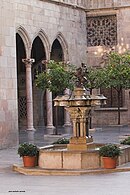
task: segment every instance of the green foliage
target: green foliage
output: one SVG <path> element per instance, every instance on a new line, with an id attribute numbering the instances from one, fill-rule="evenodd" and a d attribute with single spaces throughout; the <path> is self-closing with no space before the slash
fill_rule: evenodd
<path id="1" fill-rule="evenodd" d="M 122 90 L 123 89 L 129 89 L 130 87 L 130 53 L 118 54 L 120 53 L 115 52 L 111 52 L 108 56 L 108 62 L 107 66 L 103 68 L 102 81 L 102 85 L 101 87 L 109 88 L 113 88 L 117 91 L 118 97 L 118 124 L 120 124 L 120 101 Z"/>
<path id="2" fill-rule="evenodd" d="M 59 139 L 55 142 L 52 143 L 54 144 L 69 144 L 69 139 L 65 138 L 61 138 Z"/>
<path id="3" fill-rule="evenodd" d="M 109 54 L 109 58 L 108 65 L 104 68 L 105 72 L 104 77 L 104 87 L 109 88 L 113 87 L 114 88 L 118 91 L 122 89 L 129 89 L 130 87 L 130 53 L 120 54 L 116 52 L 113 52 Z"/>
<path id="4" fill-rule="evenodd" d="M 89 90 L 92 91 L 92 89 L 99 88 L 101 87 L 104 81 L 102 78 L 103 78 L 102 74 L 103 76 L 103 69 L 100 68 L 100 69 L 95 68 L 91 67 L 90 66 L 87 70 L 87 72 L 85 76 L 86 76 L 87 80 L 87 82 L 85 84 L 85 88 L 91 89 Z"/>
<path id="5" fill-rule="evenodd" d="M 130 87 L 130 53 L 120 54 L 116 52 L 111 52 L 108 56 L 108 63 L 106 66 L 106 67 L 98 69 L 97 68 L 89 67 L 87 73 L 86 72 L 86 77 L 88 81 L 85 86 L 87 88 L 91 89 L 103 87 L 108 88 L 114 88 L 118 91 L 122 89 L 129 89 Z"/>
<path id="6" fill-rule="evenodd" d="M 66 88 L 71 89 L 73 89 L 74 85 L 74 66 L 62 63 L 63 62 L 56 62 L 52 60 L 47 64 L 47 69 L 46 71 L 41 73 L 38 76 L 37 74 L 36 85 L 37 87 L 43 90 L 47 89 L 55 93 L 59 94 L 65 90 Z"/>
<path id="7" fill-rule="evenodd" d="M 113 157 L 111 158 L 117 157 L 121 154 L 121 150 L 120 149 L 117 145 L 113 144 L 108 144 L 106 145 L 105 145 L 101 147 L 100 147 L 99 151 L 99 155 L 105 157 Z"/>
<path id="8" fill-rule="evenodd" d="M 122 144 L 126 145 L 130 145 L 130 137 L 127 138 L 120 142 Z"/>
<path id="9" fill-rule="evenodd" d="M 19 157 L 26 156 L 36 156 L 38 153 L 38 149 L 36 145 L 29 143 L 23 143 L 19 145 L 18 150 L 18 154 L 21 156 Z"/>

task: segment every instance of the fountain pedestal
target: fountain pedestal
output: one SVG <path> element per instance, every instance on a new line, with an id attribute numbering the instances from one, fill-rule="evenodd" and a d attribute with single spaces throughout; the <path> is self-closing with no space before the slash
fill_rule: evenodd
<path id="1" fill-rule="evenodd" d="M 95 96 L 87 95 L 85 92 L 87 91 L 83 88 L 85 87 L 76 87 L 73 92 L 71 96 L 57 96 L 54 100 L 54 105 L 57 106 L 64 106 L 67 111 L 69 112 L 70 116 L 73 126 L 73 135 L 70 140 L 68 146 L 67 144 L 67 149 L 70 150 L 78 150 L 82 151 L 87 150 L 87 143 L 93 142 L 93 140 L 90 136 L 89 138 L 88 124 L 88 120 L 90 111 L 92 106 L 101 105 L 101 100 L 105 100 L 107 99 L 103 96 Z"/>
<path id="2" fill-rule="evenodd" d="M 67 144 L 67 149 L 70 150 L 81 150 L 79 151 L 83 150 L 81 151 L 87 150 L 87 145 L 88 143 L 92 143 L 93 142 L 93 138 L 91 136 L 90 138 L 84 137 L 71 137 L 69 141 L 69 144 Z"/>

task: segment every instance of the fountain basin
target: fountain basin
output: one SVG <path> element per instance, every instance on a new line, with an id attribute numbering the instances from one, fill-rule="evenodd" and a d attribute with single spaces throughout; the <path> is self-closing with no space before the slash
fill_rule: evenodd
<path id="1" fill-rule="evenodd" d="M 99 155 L 99 151 L 97 150 L 104 144 L 89 143 L 91 144 L 87 144 L 87 148 L 89 148 L 85 151 L 81 151 L 67 150 L 67 145 L 52 145 L 44 148 L 44 147 L 40 149 L 39 156 L 39 160 L 38 164 L 40 168 L 49 169 L 62 169 L 69 170 L 76 169 L 74 170 L 94 169 L 98 169 L 103 167 L 102 163 L 102 159 Z M 127 146 L 121 145 L 122 154 L 121 155 L 118 159 L 118 165 L 121 165 L 126 163 L 130 161 L 130 146 Z"/>
<path id="2" fill-rule="evenodd" d="M 22 166 L 24 165 L 13 165 L 13 170 L 20 173 L 27 175 L 72 175 L 93 174 L 97 174 L 117 172 L 121 172 L 130 171 L 130 168 L 127 163 L 130 162 L 130 146 L 123 145 L 119 145 L 122 151 L 121 157 L 120 155 L 118 159 L 117 165 L 121 165 L 123 166 L 119 166 L 115 169 L 105 169 L 103 168 L 102 157 L 101 159 L 98 153 L 98 147 L 102 146 L 104 144 L 91 144 L 90 148 L 86 151 L 68 151 L 67 149 L 67 145 L 61 145 L 57 144 L 59 145 L 53 145 L 44 147 L 40 149 L 39 158 L 39 166 L 37 166 L 33 168 L 27 168 Z"/>

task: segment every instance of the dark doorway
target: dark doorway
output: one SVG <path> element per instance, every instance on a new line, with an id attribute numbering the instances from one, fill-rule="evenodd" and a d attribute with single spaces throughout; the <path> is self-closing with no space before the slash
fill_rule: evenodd
<path id="1" fill-rule="evenodd" d="M 38 129 L 43 129 L 46 125 L 46 99 L 45 92 L 42 91 L 37 88 L 36 89 L 35 82 L 36 74 L 41 73 L 43 71 L 45 71 L 45 63 L 44 65 L 43 61 L 46 60 L 46 55 L 44 46 L 42 42 L 42 41 L 38 35 L 33 42 L 32 47 L 31 54 L 31 58 L 34 58 L 35 60 L 35 61 L 32 68 L 33 84 L 33 93 L 34 111 L 34 126 Z"/>
<path id="2" fill-rule="evenodd" d="M 56 39 L 53 43 L 51 53 L 51 60 L 54 60 L 58 62 L 65 60 L 63 58 L 63 52 L 60 42 Z"/>
<path id="3" fill-rule="evenodd" d="M 58 62 L 65 60 L 63 58 L 63 50 L 59 41 L 58 40 L 57 38 L 53 43 L 51 53 L 51 60 L 54 60 Z M 64 108 L 62 107 L 54 107 L 54 104 L 53 106 L 53 120 L 54 126 L 58 126 L 56 127 L 60 126 L 59 127 L 64 125 Z M 54 94 L 53 92 L 53 99 L 59 94 Z"/>
<path id="4" fill-rule="evenodd" d="M 25 64 L 21 60 L 26 58 L 26 53 L 24 43 L 20 35 L 17 32 L 16 37 L 16 52 L 17 68 L 17 79 L 18 77 L 17 81 L 18 93 L 18 120 L 19 130 L 25 129 L 26 127 L 27 110 L 26 107 L 26 81 L 25 83 L 26 71 Z"/>

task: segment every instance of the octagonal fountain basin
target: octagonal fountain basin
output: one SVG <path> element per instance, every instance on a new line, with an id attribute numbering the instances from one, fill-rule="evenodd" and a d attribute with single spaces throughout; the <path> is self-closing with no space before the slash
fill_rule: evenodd
<path id="1" fill-rule="evenodd" d="M 89 169 L 98 169 L 103 167 L 103 165 L 101 157 L 99 155 L 99 147 L 100 147 L 104 144 L 93 143 L 89 143 L 91 144 L 87 144 L 87 150 L 83 151 L 71 150 L 67 150 L 67 145 L 63 144 L 45 146 L 45 147 L 40 148 L 39 155 L 38 164 L 40 168 L 49 169 L 62 169 L 69 170 L 76 169 L 74 170 Z M 121 165 L 126 163 L 130 161 L 130 146 L 119 145 L 122 151 L 122 153 L 120 157 L 119 155 L 118 161 L 118 165 Z"/>

